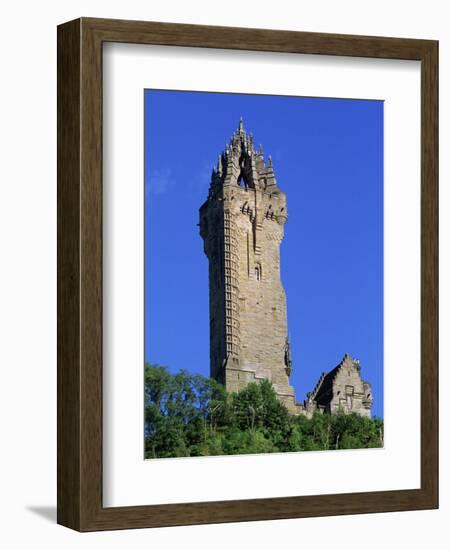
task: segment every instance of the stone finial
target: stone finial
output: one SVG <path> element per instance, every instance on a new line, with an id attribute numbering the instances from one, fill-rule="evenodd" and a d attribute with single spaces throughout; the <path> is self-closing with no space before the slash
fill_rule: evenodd
<path id="1" fill-rule="evenodd" d="M 243 121 L 243 117 L 241 116 L 240 115 L 239 126 L 238 130 L 240 134 L 244 132 Z"/>

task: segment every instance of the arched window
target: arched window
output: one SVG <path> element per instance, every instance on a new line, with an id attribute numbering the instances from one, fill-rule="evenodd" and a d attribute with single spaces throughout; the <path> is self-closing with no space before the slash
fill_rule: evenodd
<path id="1" fill-rule="evenodd" d="M 262 270 L 260 264 L 259 264 L 255 266 L 255 278 L 258 282 L 259 281 L 262 279 Z"/>

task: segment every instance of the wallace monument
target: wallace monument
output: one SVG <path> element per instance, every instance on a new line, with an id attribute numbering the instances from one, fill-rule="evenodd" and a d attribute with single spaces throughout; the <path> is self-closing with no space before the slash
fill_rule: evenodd
<path id="1" fill-rule="evenodd" d="M 208 197 L 200 209 L 200 234 L 204 241 L 204 249 L 209 261 L 210 331 L 210 375 L 232 392 L 244 388 L 248 383 L 266 379 L 270 380 L 278 397 L 291 413 L 311 416 L 315 410 L 334 415 L 339 410 L 371 417 L 372 393 L 370 384 L 361 378 L 359 362 L 346 354 L 338 365 L 327 373 L 323 373 L 303 403 L 296 402 L 294 390 L 289 380 L 292 372 L 292 357 L 288 335 L 286 295 L 280 278 L 280 247 L 284 234 L 284 226 L 288 218 L 286 195 L 277 184 L 271 158 L 265 163 L 262 147 L 255 148 L 252 134 L 246 134 L 242 119 L 225 150 L 219 156 L 217 166 L 212 172 Z"/>

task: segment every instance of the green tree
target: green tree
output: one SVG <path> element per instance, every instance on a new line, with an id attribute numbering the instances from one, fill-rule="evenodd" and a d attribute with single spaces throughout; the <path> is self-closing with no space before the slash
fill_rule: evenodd
<path id="1" fill-rule="evenodd" d="M 364 418 L 354 414 L 344 414 L 330 415 L 315 413 L 311 419 L 302 415 L 291 415 L 286 408 L 278 399 L 271 383 L 267 380 L 249 384 L 239 392 L 228 393 L 224 387 L 214 380 L 197 374 L 193 375 L 184 369 L 172 376 L 165 366 L 145 364 L 145 454 L 146 458 L 299 451 L 379 447 L 383 445 L 383 420 Z"/>

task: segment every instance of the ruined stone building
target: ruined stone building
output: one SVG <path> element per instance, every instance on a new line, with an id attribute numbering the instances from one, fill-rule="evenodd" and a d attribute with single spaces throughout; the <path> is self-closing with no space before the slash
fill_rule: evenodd
<path id="1" fill-rule="evenodd" d="M 362 379 L 360 373 L 360 364 L 358 360 L 353 359 L 346 353 L 343 360 L 333 369 L 327 373 L 323 372 L 320 377 L 313 391 L 308 393 L 307 398 L 303 405 L 297 405 L 299 412 L 311 417 L 316 410 L 330 414 L 336 414 L 340 408 L 346 412 L 353 412 L 363 416 L 371 417 L 372 396 L 372 392 L 370 384 Z"/>
<path id="2" fill-rule="evenodd" d="M 223 152 L 219 155 L 217 165 L 212 172 L 208 197 L 200 209 L 200 234 L 204 241 L 204 249 L 209 261 L 210 329 L 210 364 L 211 376 L 225 385 L 228 391 L 238 391 L 251 382 L 267 379 L 271 381 L 278 397 L 292 413 L 310 415 L 316 410 L 332 413 L 339 407 L 370 416 L 371 388 L 360 378 L 360 366 L 346 356 L 339 366 L 321 377 L 316 387 L 303 404 L 298 404 L 289 377 L 293 371 L 287 325 L 286 295 L 280 278 L 280 247 L 284 234 L 284 225 L 287 220 L 287 206 L 286 197 L 277 184 L 271 157 L 265 162 L 262 147 L 256 148 L 251 134 L 247 134 L 240 119 L 239 126 Z"/>

